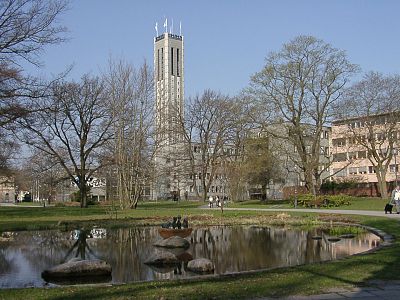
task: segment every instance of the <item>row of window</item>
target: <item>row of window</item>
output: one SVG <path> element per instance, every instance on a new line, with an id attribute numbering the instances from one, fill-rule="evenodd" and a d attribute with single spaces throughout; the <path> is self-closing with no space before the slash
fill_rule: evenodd
<path id="1" fill-rule="evenodd" d="M 351 146 L 352 145 L 362 144 L 366 142 L 367 140 L 368 142 L 375 141 L 382 142 L 388 139 L 393 140 L 395 140 L 400 139 L 400 132 L 377 132 L 379 133 L 375 133 L 372 135 L 359 135 L 349 138 L 341 138 L 333 139 L 332 141 L 332 145 L 336 147 L 344 147 L 347 145 Z"/>
<path id="2" fill-rule="evenodd" d="M 196 179 L 194 180 L 200 179 L 201 181 L 202 177 L 202 173 L 201 172 L 199 173 L 191 174 L 190 177 L 191 180 Z M 226 175 L 224 174 L 220 174 L 218 173 L 214 176 L 216 180 L 221 179 L 226 179 Z M 210 179 L 211 174 L 210 173 L 206 173 L 205 175 L 206 179 Z"/>
<path id="3" fill-rule="evenodd" d="M 375 117 L 373 120 L 363 121 L 355 121 L 347 124 L 348 126 L 349 127 L 353 129 L 356 128 L 362 128 L 368 126 L 382 125 L 391 122 L 390 117 L 388 116 L 383 116 L 379 117 Z"/>
<path id="4" fill-rule="evenodd" d="M 322 155 L 329 156 L 329 147 L 327 147 L 321 146 L 320 149 L 320 154 Z M 305 150 L 307 154 L 311 154 L 312 150 L 311 145 L 306 145 Z M 298 153 L 297 148 L 295 145 L 294 149 L 294 153 Z"/>
<path id="5" fill-rule="evenodd" d="M 367 157 L 367 152 L 365 151 L 353 151 L 355 152 L 351 152 L 337 153 L 333 154 L 333 160 L 334 162 L 338 162 L 352 160 L 359 159 L 363 159 Z"/>
<path id="6" fill-rule="evenodd" d="M 222 193 L 226 194 L 227 191 L 225 187 L 221 186 L 212 186 L 208 189 L 208 193 Z M 204 192 L 203 191 L 203 187 L 201 186 L 197 186 L 197 191 L 200 193 Z M 195 192 L 194 186 L 190 186 L 189 190 L 191 193 Z"/>
<path id="7" fill-rule="evenodd" d="M 237 149 L 229 148 L 225 148 L 221 149 L 223 152 L 223 154 L 230 155 L 236 155 L 238 154 L 238 150 Z M 194 145 L 193 148 L 193 152 L 196 153 L 202 153 L 202 147 L 200 146 Z M 209 153 L 214 153 L 214 148 L 208 148 L 207 151 Z"/>
<path id="8" fill-rule="evenodd" d="M 334 176 L 339 177 L 345 177 L 348 175 L 369 174 L 375 174 L 376 172 L 374 166 L 362 166 L 358 167 L 352 167 L 341 169 L 335 169 L 334 167 L 333 172 Z M 395 173 L 399 171 L 399 165 L 397 164 L 393 164 L 389 166 L 389 172 L 391 173 Z"/>
<path id="9" fill-rule="evenodd" d="M 174 61 L 176 57 L 176 76 L 180 77 L 180 49 L 178 48 L 174 49 L 172 46 L 171 49 L 169 56 L 169 59 L 171 63 L 171 75 L 175 75 Z M 162 48 L 157 50 L 157 80 L 159 81 L 164 79 L 164 48 Z M 173 54 L 176 53 L 176 55 Z"/>

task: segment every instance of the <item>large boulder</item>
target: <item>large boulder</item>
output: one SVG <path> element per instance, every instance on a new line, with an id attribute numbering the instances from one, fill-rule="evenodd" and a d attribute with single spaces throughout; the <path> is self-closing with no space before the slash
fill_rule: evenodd
<path id="1" fill-rule="evenodd" d="M 211 273 L 213 272 L 215 268 L 214 265 L 211 260 L 204 258 L 198 258 L 200 259 L 195 259 L 188 262 L 187 269 L 190 271 L 197 273 Z"/>
<path id="2" fill-rule="evenodd" d="M 161 251 L 153 254 L 148 260 L 144 262 L 145 264 L 155 266 L 165 266 L 178 265 L 180 262 L 178 258 L 173 254 L 169 252 L 165 251 Z"/>
<path id="3" fill-rule="evenodd" d="M 175 236 L 169 238 L 157 241 L 157 242 L 153 245 L 158 247 L 173 248 L 182 248 L 186 249 L 189 248 L 190 244 L 187 240 L 181 237 Z"/>
<path id="4" fill-rule="evenodd" d="M 42 277 L 47 279 L 56 278 L 63 278 L 86 277 L 107 276 L 111 276 L 112 267 L 106 262 L 101 260 L 83 260 L 75 258 L 67 262 L 56 266 L 50 269 L 46 270 L 42 272 Z"/>

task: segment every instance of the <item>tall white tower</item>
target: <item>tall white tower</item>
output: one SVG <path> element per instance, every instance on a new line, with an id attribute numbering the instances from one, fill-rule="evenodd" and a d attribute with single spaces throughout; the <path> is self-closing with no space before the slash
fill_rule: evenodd
<path id="1" fill-rule="evenodd" d="M 154 39 L 154 64 L 156 105 L 156 119 L 157 141 L 159 147 L 162 147 L 174 145 L 181 141 L 178 125 L 183 115 L 184 103 L 184 95 L 183 40 L 182 36 L 169 33 L 164 33 Z"/>
<path id="2" fill-rule="evenodd" d="M 176 179 L 177 173 L 174 169 L 177 165 L 177 158 L 179 150 L 182 145 L 183 137 L 181 133 L 182 128 L 184 105 L 184 59 L 183 36 L 166 32 L 154 38 L 154 72 L 155 92 L 156 142 L 155 169 L 156 171 L 153 192 L 153 198 L 161 198 L 172 193 L 179 194 L 179 184 Z"/>

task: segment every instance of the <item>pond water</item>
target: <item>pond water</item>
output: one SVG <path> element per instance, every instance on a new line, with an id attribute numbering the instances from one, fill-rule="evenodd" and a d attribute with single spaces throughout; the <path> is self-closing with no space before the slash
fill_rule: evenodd
<path id="1" fill-rule="evenodd" d="M 191 236 L 187 238 L 190 243 L 189 249 L 174 252 L 182 261 L 181 265 L 176 268 L 155 269 L 143 263 L 156 251 L 169 251 L 154 247 L 153 243 L 162 238 L 158 235 L 158 228 L 152 227 L 144 227 L 113 229 L 106 229 L 96 228 L 81 234 L 76 230 L 66 232 L 58 231 L 33 231 L 11 232 L 12 240 L 7 242 L 0 242 L 0 288 L 21 287 L 37 287 L 50 285 L 41 278 L 42 271 L 69 260 L 74 257 L 80 257 L 88 259 L 98 258 L 106 261 L 112 265 L 112 283 L 121 283 L 139 281 L 148 281 L 160 279 L 184 278 L 196 275 L 186 270 L 187 261 L 193 258 L 209 258 L 215 265 L 215 274 L 222 274 L 234 272 L 295 265 L 321 261 L 331 260 L 366 251 L 379 245 L 380 241 L 379 237 L 369 232 L 362 232 L 351 238 L 344 238 L 336 242 L 330 242 L 322 229 L 301 230 L 278 227 L 217 227 L 194 228 Z M 320 235 L 322 239 L 312 239 Z"/>

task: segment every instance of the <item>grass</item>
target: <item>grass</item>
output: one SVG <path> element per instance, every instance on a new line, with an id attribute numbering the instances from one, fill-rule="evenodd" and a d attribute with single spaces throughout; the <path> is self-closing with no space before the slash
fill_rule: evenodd
<path id="1" fill-rule="evenodd" d="M 357 286 L 368 285 L 377 280 L 400 280 L 400 254 L 400 242 L 396 239 L 394 244 L 370 254 L 358 255 L 341 260 L 261 272 L 251 275 L 244 275 L 188 281 L 160 281 L 109 286 L 72 286 L 57 288 L 13 289 L 6 289 L 0 290 L 0 299 L 131 299 L 244 299 L 260 297 L 278 297 L 299 294 L 306 295 L 324 293 L 334 288 L 348 289 Z M 339 221 L 354 222 L 378 228 L 396 236 L 400 236 L 400 228 L 397 220 L 376 217 L 354 216 L 331 216 L 308 213 L 290 213 L 290 217 L 277 213 L 265 213 L 258 211 L 226 211 L 222 216 L 219 210 L 196 210 L 197 203 L 179 203 L 164 202 L 140 205 L 138 209 L 119 213 L 121 223 L 129 219 L 130 224 L 143 224 L 156 222 L 177 214 L 191 215 L 191 220 L 200 224 L 254 224 L 289 223 L 293 220 L 298 224 L 313 224 L 322 221 Z M 17 224 L 18 220 L 25 224 L 29 221 L 46 226 L 55 226 L 57 219 L 68 220 L 73 223 L 84 224 L 88 222 L 104 222 L 107 215 L 105 207 L 92 207 L 88 209 L 70 208 L 18 208 L 0 207 L 0 226 L 5 229 L 7 224 L 12 225 Z"/>

